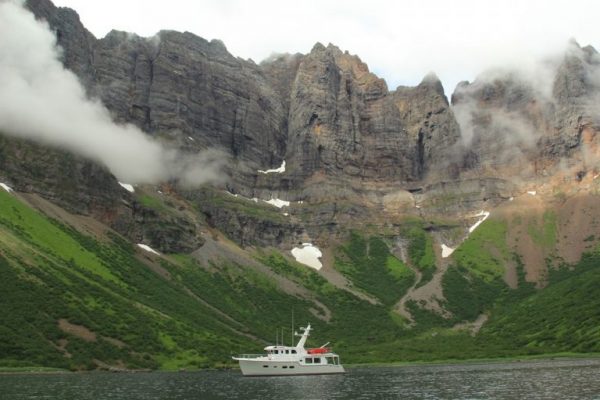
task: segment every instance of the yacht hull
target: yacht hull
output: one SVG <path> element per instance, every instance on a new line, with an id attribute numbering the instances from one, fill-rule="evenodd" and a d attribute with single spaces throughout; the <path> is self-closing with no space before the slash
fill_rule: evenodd
<path id="1" fill-rule="evenodd" d="M 256 360 L 247 360 L 239 359 L 239 366 L 244 376 L 279 376 L 302 375 L 343 374 L 345 371 L 342 365 L 327 364 L 315 365 L 304 365 L 298 362 L 290 361 Z"/>

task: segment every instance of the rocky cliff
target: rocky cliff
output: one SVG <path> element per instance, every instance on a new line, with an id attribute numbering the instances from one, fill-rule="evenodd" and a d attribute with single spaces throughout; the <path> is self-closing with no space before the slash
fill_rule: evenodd
<path id="1" fill-rule="evenodd" d="M 402 88 L 390 93 L 384 81 L 372 74 L 359 58 L 343 52 L 333 45 L 327 47 L 317 44 L 309 54 L 276 57 L 259 65 L 233 57 L 219 40 L 209 42 L 190 33 L 163 31 L 151 38 L 141 38 L 133 34 L 113 31 L 101 39 L 94 38 L 81 24 L 75 12 L 54 6 L 46 0 L 28 1 L 29 8 L 40 18 L 45 19 L 56 32 L 58 44 L 64 49 L 64 65 L 78 75 L 92 97 L 97 95 L 111 111 L 116 121 L 134 123 L 150 134 L 164 137 L 191 151 L 208 147 L 222 148 L 243 166 L 234 174 L 278 167 L 287 158 L 289 175 L 300 184 L 308 177 L 321 172 L 331 176 L 395 182 L 411 182 L 423 180 L 427 171 L 439 170 L 444 148 L 454 145 L 461 134 L 446 100 L 439 79 L 430 75 L 416 88 Z"/>
<path id="2" fill-rule="evenodd" d="M 88 33 L 73 10 L 55 7 L 47 0 L 29 0 L 26 6 L 56 32 L 57 44 L 63 48 L 63 64 L 77 75 L 91 97 L 99 97 L 116 122 L 131 122 L 149 134 L 191 155 L 208 148 L 221 150 L 229 159 L 226 182 L 216 186 L 217 192 L 239 196 L 237 203 L 218 201 L 206 191 L 181 190 L 187 214 L 156 216 L 157 226 L 170 225 L 165 234 L 174 235 L 189 246 L 198 245 L 201 230 L 210 226 L 223 231 L 240 244 L 275 245 L 286 249 L 302 238 L 344 237 L 346 231 L 368 225 L 396 227 L 407 217 L 425 218 L 448 217 L 459 218 L 477 209 L 494 206 L 521 192 L 558 176 L 578 180 L 595 167 L 597 120 L 593 101 L 599 92 L 598 55 L 594 49 L 573 44 L 563 58 L 551 65 L 551 79 L 540 83 L 516 71 L 495 71 L 483 74 L 472 83 L 463 82 L 456 88 L 450 105 L 438 77 L 429 73 L 418 86 L 389 90 L 384 80 L 374 75 L 360 58 L 331 45 L 316 44 L 308 54 L 278 55 L 259 64 L 232 56 L 218 39 L 209 42 L 188 32 L 161 31 L 149 39 L 116 30 L 99 39 Z M 76 185 L 90 202 L 114 210 L 114 196 L 95 195 L 92 181 Z M 290 200 L 281 210 L 263 204 L 269 210 L 256 212 L 242 202 Z M 111 223 L 130 236 L 142 228 L 123 228 L 132 225 L 121 220 L 128 212 L 120 211 Z M 26 181 L 27 170 L 8 168 L 7 179 Z M 139 195 L 132 196 L 120 190 L 121 204 L 142 204 Z M 152 236 L 162 243 L 173 242 L 160 239 L 160 229 Z M 175 252 L 175 247 L 163 244 L 162 250 Z M 50 193 L 29 184 L 28 190 Z M 74 209 L 88 210 L 69 199 Z M 197 216 L 190 207 L 202 212 Z M 178 231 L 178 224 L 188 227 Z"/>

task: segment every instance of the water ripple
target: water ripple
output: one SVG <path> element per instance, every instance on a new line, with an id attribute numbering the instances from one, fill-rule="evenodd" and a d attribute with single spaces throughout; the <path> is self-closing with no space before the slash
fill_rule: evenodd
<path id="1" fill-rule="evenodd" d="M 534 362 L 370 368 L 351 369 L 344 375 L 253 378 L 242 377 L 238 371 L 218 372 L 213 371 L 169 373 L 160 372 L 140 373 L 22 374 L 0 375 L 0 398 L 4 400 L 55 399 L 103 400 L 147 400 L 170 399 L 174 400 L 253 399 L 269 400 L 294 399 L 331 399 L 335 400 L 358 399 L 425 399 L 429 400 L 464 399 L 476 400 L 493 399 L 521 400 L 572 399 L 600 399 L 600 360 L 562 360 Z"/>

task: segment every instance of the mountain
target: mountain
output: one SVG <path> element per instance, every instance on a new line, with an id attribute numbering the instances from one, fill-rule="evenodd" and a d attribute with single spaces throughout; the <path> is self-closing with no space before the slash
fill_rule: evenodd
<path id="1" fill-rule="evenodd" d="M 76 75 L 90 98 L 99 99 L 117 124 L 133 123 L 149 137 L 192 156 L 211 148 L 227 160 L 221 181 L 200 186 L 187 186 L 177 179 L 131 187 L 117 179 L 108 167 L 83 155 L 16 136 L 12 131 L 0 135 L 0 265 L 4 314 L 0 320 L 0 365 L 11 367 L 45 366 L 75 369 L 197 368 L 230 365 L 229 353 L 257 351 L 295 314 L 297 321 L 314 323 L 316 344 L 333 339 L 336 350 L 349 362 L 456 359 L 600 351 L 593 289 L 598 283 L 600 228 L 597 134 L 600 55 L 593 48 L 571 43 L 566 54 L 543 65 L 535 74 L 503 69 L 483 72 L 474 82 L 459 83 L 449 102 L 436 74 L 427 74 L 418 86 L 391 89 L 356 56 L 318 42 L 308 54 L 277 55 L 258 64 L 232 56 L 220 40 L 207 41 L 188 32 L 162 31 L 150 39 L 115 30 L 99 40 L 86 30 L 75 11 L 54 6 L 49 0 L 29 0 L 25 6 L 40 20 L 46 20 L 61 49 L 61 64 Z M 313 269 L 291 254 L 306 249 L 308 242 L 323 252 Z"/>

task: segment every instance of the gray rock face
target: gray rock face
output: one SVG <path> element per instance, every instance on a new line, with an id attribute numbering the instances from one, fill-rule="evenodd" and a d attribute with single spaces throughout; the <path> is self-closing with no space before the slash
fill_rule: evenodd
<path id="1" fill-rule="evenodd" d="M 300 178 L 307 178 L 317 173 L 339 178 L 395 182 L 413 182 L 423 179 L 427 171 L 435 168 L 435 163 L 442 161 L 440 153 L 457 141 L 460 135 L 438 79 L 431 76 L 416 88 L 400 88 L 390 94 L 384 81 L 368 71 L 368 67 L 358 57 L 343 53 L 336 47 L 331 45 L 327 47 L 317 44 L 301 62 L 292 89 L 291 96 L 287 156 L 293 173 Z"/>
<path id="2" fill-rule="evenodd" d="M 62 54 L 64 66 L 73 71 L 80 79 L 86 88 L 91 88 L 93 72 L 93 47 L 96 41 L 95 37 L 84 27 L 75 11 L 69 8 L 57 7 L 49 0 L 27 0 L 26 5 L 35 15 L 39 19 L 47 21 L 51 29 L 55 32 L 58 45 L 64 50 Z"/>
<path id="3" fill-rule="evenodd" d="M 284 139 L 280 134 L 285 128 L 285 116 L 279 98 L 266 82 L 257 65 L 235 58 L 228 53 L 222 43 L 217 41 L 208 42 L 190 33 L 163 31 L 153 38 L 145 39 L 114 31 L 98 42 L 94 50 L 96 91 L 119 121 L 132 121 L 152 135 L 158 135 L 179 142 L 180 146 L 198 149 L 210 147 L 224 150 L 238 160 L 253 163 L 259 166 L 279 161 L 273 158 L 283 153 Z"/>
<path id="4" fill-rule="evenodd" d="M 415 150 L 416 155 L 415 174 L 421 177 L 428 177 L 435 181 L 442 179 L 456 178 L 459 170 L 461 161 L 460 154 L 460 129 L 453 112 L 450 108 L 439 78 L 433 74 L 428 74 L 418 86 L 413 88 L 403 87 L 398 88 L 392 95 L 396 106 L 400 112 L 402 120 L 412 142 L 417 144 Z"/>
<path id="5" fill-rule="evenodd" d="M 286 54 L 274 56 L 262 62 L 259 66 L 263 72 L 265 77 L 270 85 L 280 96 L 284 113 L 287 122 L 290 110 L 291 92 L 300 64 L 305 57 L 298 53 L 293 55 Z M 287 133 L 287 125 L 286 130 Z"/>

